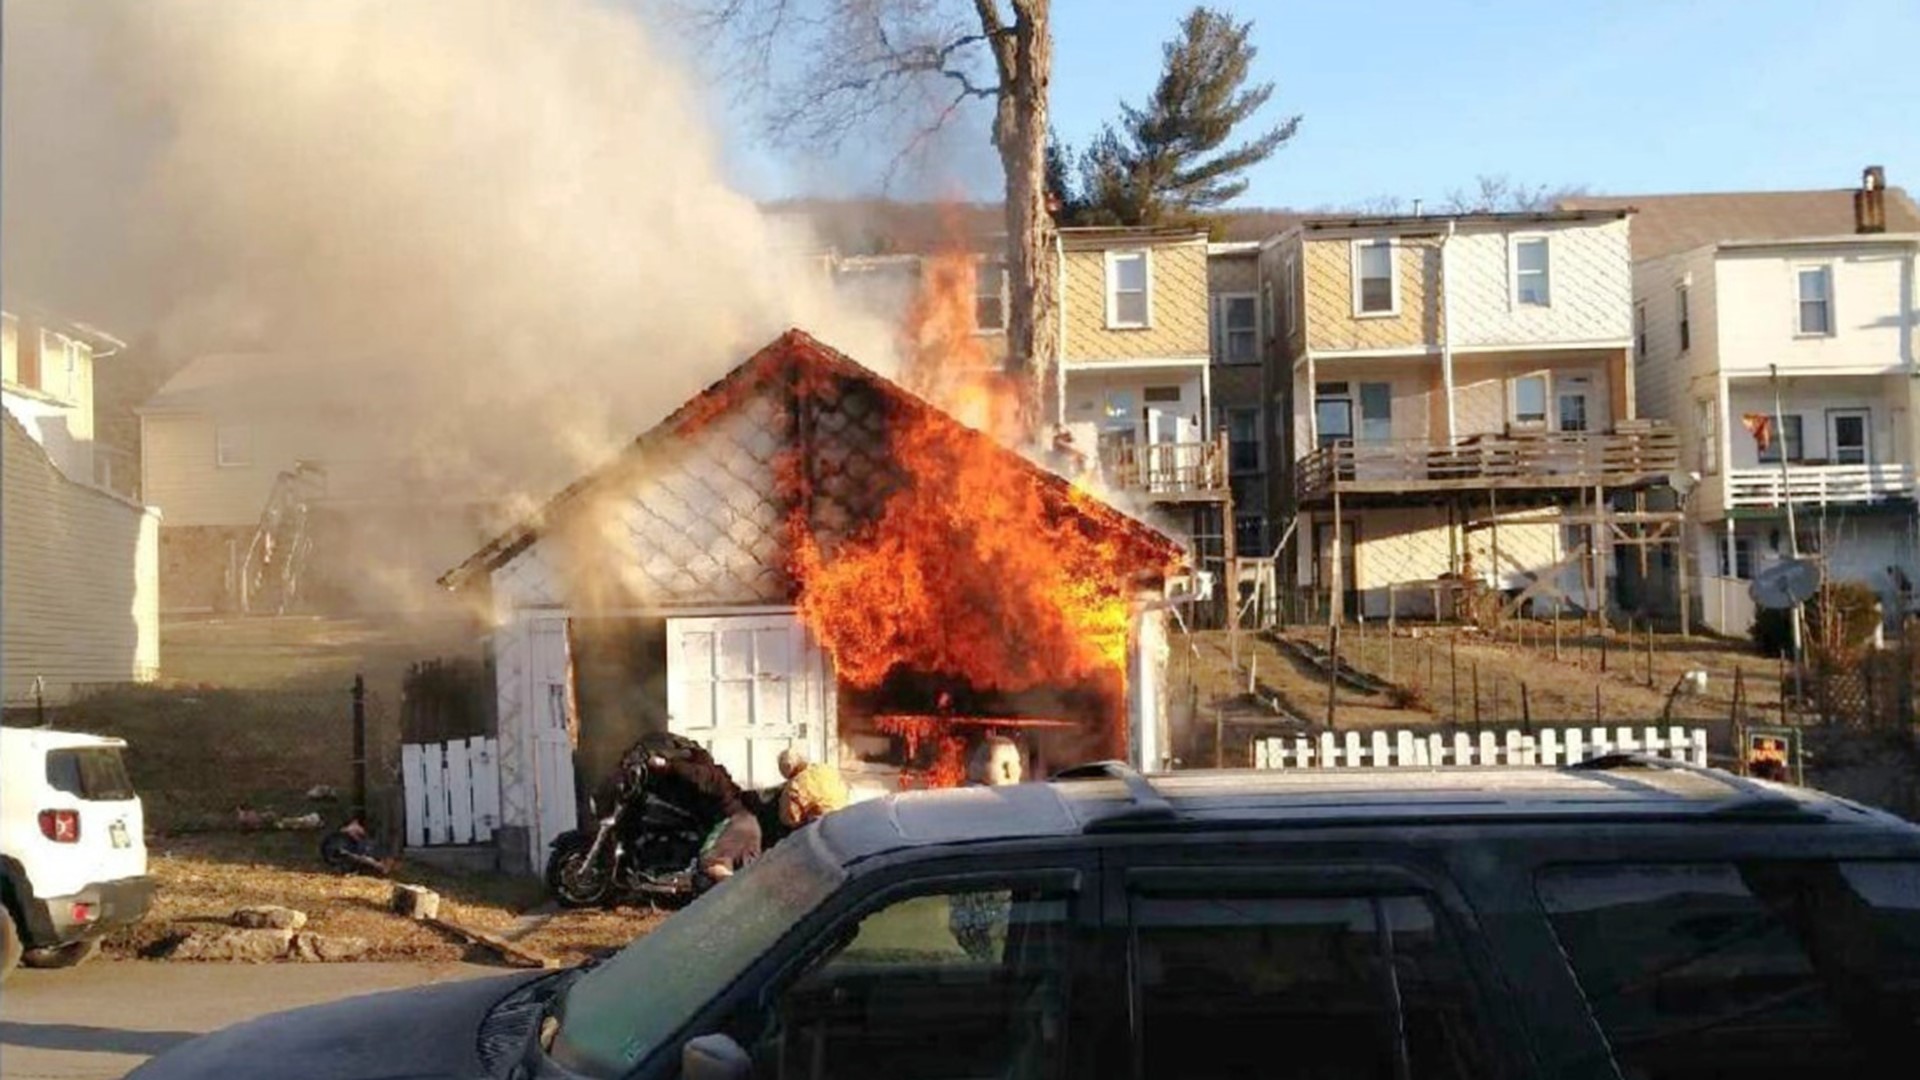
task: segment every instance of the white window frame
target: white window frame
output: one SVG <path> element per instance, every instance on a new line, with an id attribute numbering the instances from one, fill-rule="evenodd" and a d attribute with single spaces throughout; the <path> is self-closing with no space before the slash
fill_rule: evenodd
<path id="1" fill-rule="evenodd" d="M 1515 234 L 1509 237 L 1509 301 L 1512 309 L 1529 308 L 1551 308 L 1553 299 L 1553 260 L 1551 238 L 1549 234 L 1531 233 L 1527 234 Z M 1542 243 L 1547 265 L 1543 272 L 1546 296 L 1546 302 L 1538 304 L 1522 300 L 1520 294 L 1520 279 L 1521 271 L 1518 264 L 1518 253 L 1522 243 Z"/>
<path id="2" fill-rule="evenodd" d="M 1213 323 L 1217 342 L 1216 363 L 1237 366 L 1249 366 L 1260 363 L 1260 346 L 1261 342 L 1259 302 L 1257 294 L 1249 292 L 1217 293 L 1213 298 Z M 1245 360 L 1238 361 L 1231 359 L 1227 346 L 1228 340 L 1227 314 L 1234 300 L 1245 300 L 1253 305 L 1254 316 L 1252 329 L 1253 345 L 1250 356 Z"/>
<path id="3" fill-rule="evenodd" d="M 980 259 L 973 266 L 973 332 L 986 336 L 990 334 L 1005 334 L 1008 317 L 1008 276 L 1005 263 L 998 259 Z M 984 327 L 979 324 L 979 298 L 986 295 L 979 285 L 980 275 L 1000 274 L 1000 325 L 996 327 Z"/>
<path id="4" fill-rule="evenodd" d="M 1792 264 L 1791 286 L 1794 299 L 1793 310 L 1794 337 L 1815 339 L 1835 336 L 1836 330 L 1835 276 L 1833 262 L 1807 262 Z M 1824 278 L 1824 302 L 1827 329 L 1816 331 L 1807 330 L 1802 319 L 1802 305 L 1807 302 L 1802 298 L 1800 290 L 1802 275 L 1811 271 L 1821 271 Z"/>
<path id="5" fill-rule="evenodd" d="M 1398 269 L 1400 242 L 1397 237 L 1354 238 L 1350 243 L 1351 296 L 1353 317 L 1357 319 L 1388 318 L 1398 317 L 1400 313 L 1400 291 L 1398 285 Z M 1389 253 L 1389 308 L 1381 311 L 1363 311 L 1362 304 L 1361 252 L 1364 247 L 1385 245 Z"/>
<path id="6" fill-rule="evenodd" d="M 254 465 L 253 442 L 254 429 L 252 425 L 244 423 L 215 423 L 215 465 L 219 468 L 250 468 Z M 229 434 L 236 435 L 240 453 L 234 455 L 229 440 Z"/>
<path id="7" fill-rule="evenodd" d="M 1508 426 L 1523 427 L 1529 430 L 1552 431 L 1555 423 L 1555 403 L 1554 382 L 1551 370 L 1543 369 L 1514 374 L 1506 380 L 1507 413 L 1506 418 Z M 1525 379 L 1539 378 L 1543 386 L 1542 417 L 1537 421 L 1522 421 L 1518 414 L 1518 385 Z"/>
<path id="8" fill-rule="evenodd" d="M 1007 324 L 1009 320 L 1009 277 L 1005 264 L 999 260 L 982 258 L 976 265 L 975 307 L 976 317 L 975 333 L 982 336 L 993 335 L 1004 335 L 1007 331 Z M 997 274 L 999 279 L 1000 325 L 996 327 L 981 326 L 978 322 L 978 299 L 987 294 L 980 288 L 978 278 L 985 274 Z"/>
<path id="9" fill-rule="evenodd" d="M 1109 330 L 1147 330 L 1153 328 L 1153 301 L 1154 271 L 1151 248 L 1109 250 L 1104 253 L 1106 325 Z M 1118 317 L 1118 281 L 1116 265 L 1119 261 L 1139 255 L 1144 265 L 1144 299 L 1145 319 L 1140 322 L 1122 322 Z"/>

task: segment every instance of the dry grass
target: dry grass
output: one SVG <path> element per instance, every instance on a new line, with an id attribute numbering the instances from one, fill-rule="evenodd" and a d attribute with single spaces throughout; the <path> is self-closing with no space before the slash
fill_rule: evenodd
<path id="1" fill-rule="evenodd" d="M 318 833 L 197 834 L 153 841 L 149 865 L 160 886 L 155 910 L 146 922 L 119 934 L 108 943 L 113 953 L 140 956 L 183 931 L 224 923 L 234 908 L 252 904 L 282 904 L 308 913 L 310 929 L 320 933 L 363 937 L 373 944 L 369 960 L 495 960 L 489 952 L 472 950 L 438 930 L 391 913 L 387 907 L 392 885 L 388 881 L 335 874 L 322 867 L 317 858 Z M 442 916 L 492 932 L 509 931 L 528 910 L 540 908 L 546 899 L 536 879 L 490 875 L 464 875 L 408 864 L 398 877 L 432 888 L 443 896 Z M 519 943 L 564 963 L 577 962 L 598 951 L 621 947 L 653 926 L 659 917 L 636 910 L 559 912 Z"/>

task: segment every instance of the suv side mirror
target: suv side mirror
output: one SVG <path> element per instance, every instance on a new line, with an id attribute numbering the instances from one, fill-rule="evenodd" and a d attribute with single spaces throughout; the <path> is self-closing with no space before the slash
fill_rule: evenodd
<path id="1" fill-rule="evenodd" d="M 687 1041 L 682 1050 L 681 1077 L 685 1080 L 750 1080 L 754 1072 L 751 1057 L 735 1040 L 725 1034 L 710 1034 Z"/>

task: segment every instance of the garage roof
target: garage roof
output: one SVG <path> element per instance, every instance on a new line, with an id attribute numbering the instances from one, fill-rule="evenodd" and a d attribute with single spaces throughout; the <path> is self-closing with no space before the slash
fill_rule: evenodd
<path id="1" fill-rule="evenodd" d="M 752 408 L 760 416 L 751 427 L 760 428 L 769 417 L 788 430 L 766 435 L 756 452 L 758 474 L 735 486 L 768 501 L 779 498 L 763 482 L 782 456 L 795 451 L 804 468 L 831 464 L 825 475 L 808 476 L 813 497 L 827 505 L 815 516 L 815 531 L 849 532 L 878 509 L 887 490 L 887 416 L 909 409 L 951 425 L 957 438 L 975 439 L 1003 458 L 1008 469 L 1037 480 L 1060 513 L 1079 515 L 1123 541 L 1142 572 L 1163 572 L 1181 557 L 1181 547 L 1160 531 L 1072 486 L 1064 480 L 800 330 L 790 329 L 632 442 L 619 456 L 560 491 L 534 514 L 488 543 L 438 580 L 450 590 L 469 586 L 515 558 L 583 505 L 591 493 L 628 482 L 657 462 L 664 465 L 684 457 L 690 440 Z M 750 537 L 742 539 L 742 553 L 766 562 L 766 552 Z M 761 509 L 759 528 L 784 517 Z"/>

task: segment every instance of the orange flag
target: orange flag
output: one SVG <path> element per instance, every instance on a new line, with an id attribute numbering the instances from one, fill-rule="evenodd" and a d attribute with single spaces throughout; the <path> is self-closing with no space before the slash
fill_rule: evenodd
<path id="1" fill-rule="evenodd" d="M 1774 418 L 1768 414 L 1748 413 L 1743 415 L 1743 424 L 1754 438 L 1759 451 L 1764 452 L 1768 450 L 1772 439 Z"/>

